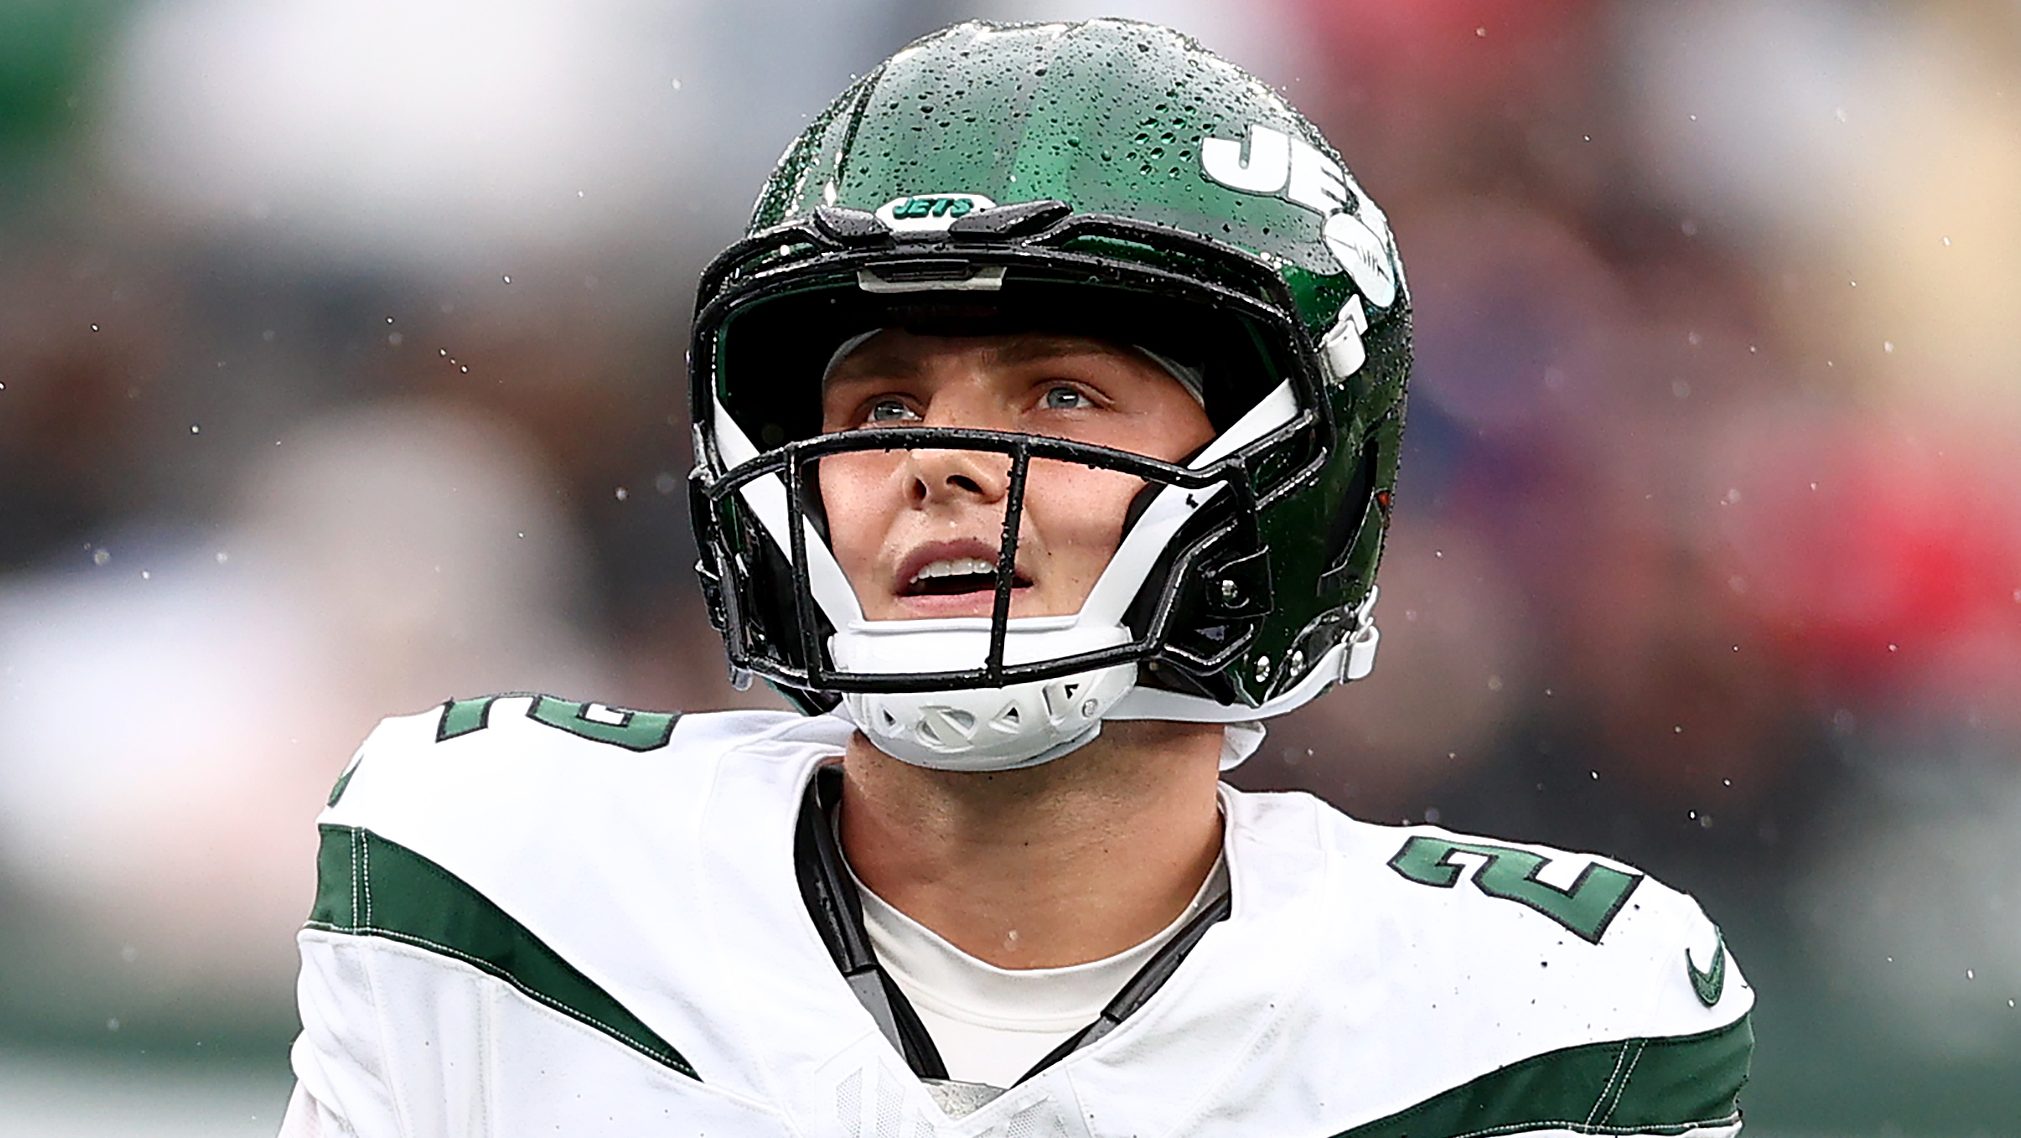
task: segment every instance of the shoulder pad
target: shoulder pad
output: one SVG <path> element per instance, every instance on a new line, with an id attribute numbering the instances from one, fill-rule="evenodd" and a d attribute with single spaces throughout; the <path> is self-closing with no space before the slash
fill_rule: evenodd
<path id="1" fill-rule="evenodd" d="M 1338 837 L 1373 889 L 1387 898 L 1405 934 L 1425 956 L 1465 960 L 1474 977 L 1523 990 L 1557 990 L 1627 1031 L 1669 1034 L 1718 1026 L 1748 1013 L 1753 993 L 1732 963 L 1720 932 L 1694 899 L 1628 864 L 1600 855 L 1458 833 L 1431 826 L 1385 827 L 1351 821 Z"/>
<path id="2" fill-rule="evenodd" d="M 377 808 L 359 798 L 380 800 L 422 795 L 434 810 L 453 812 L 459 802 L 500 799 L 504 782 L 516 783 L 538 800 L 540 783 L 574 787 L 604 783 L 613 790 L 650 772 L 659 780 L 696 770 L 721 753 L 803 721 L 794 713 L 753 711 L 685 714 L 679 712 L 637 710 L 537 693 L 506 693 L 451 700 L 427 712 L 383 719 L 366 738 L 332 789 L 324 821 L 337 821 L 336 815 L 350 815 L 349 824 L 367 824 Z"/>

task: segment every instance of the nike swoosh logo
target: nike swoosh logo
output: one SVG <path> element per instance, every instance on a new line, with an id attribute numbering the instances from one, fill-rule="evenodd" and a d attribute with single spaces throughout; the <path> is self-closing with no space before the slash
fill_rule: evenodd
<path id="1" fill-rule="evenodd" d="M 1688 946 L 1685 950 L 1687 970 L 1696 996 L 1705 1007 L 1710 1008 L 1717 1004 L 1723 992 L 1726 970 L 1726 952 L 1723 939 L 1723 933 L 1715 929 L 1717 938 L 1714 955 L 1709 969 L 1702 972 L 1698 969 Z"/>

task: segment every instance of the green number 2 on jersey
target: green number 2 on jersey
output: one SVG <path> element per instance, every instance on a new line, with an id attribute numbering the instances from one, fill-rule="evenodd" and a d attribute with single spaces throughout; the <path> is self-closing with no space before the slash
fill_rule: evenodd
<path id="1" fill-rule="evenodd" d="M 488 727 L 491 707 L 498 699 L 531 696 L 526 714 L 528 718 L 587 740 L 645 753 L 667 745 L 679 714 L 625 710 L 601 704 L 579 702 L 531 693 L 508 693 L 475 698 L 450 700 L 443 706 L 437 729 L 437 742 L 447 741 Z"/>
<path id="2" fill-rule="evenodd" d="M 605 744 L 636 752 L 649 752 L 668 744 L 679 713 L 632 711 L 603 704 L 573 701 L 536 693 L 516 692 L 446 701 L 437 720 L 436 742 L 444 742 L 489 728 L 492 705 L 502 698 L 528 698 L 526 718 L 591 742 Z M 362 749 L 339 776 L 326 802 L 334 808 L 348 786 L 363 756 Z"/>
<path id="3" fill-rule="evenodd" d="M 1517 902 L 1539 912 L 1590 943 L 1597 943 L 1643 877 L 1590 862 L 1569 887 L 1561 888 L 1538 880 L 1538 874 L 1550 861 L 1544 856 L 1519 848 L 1489 843 L 1462 842 L 1428 835 L 1412 836 L 1387 864 L 1410 881 L 1447 889 L 1456 886 L 1463 869 L 1452 861 L 1454 854 L 1470 854 L 1485 860 L 1472 874 L 1473 884 L 1488 896 Z"/>

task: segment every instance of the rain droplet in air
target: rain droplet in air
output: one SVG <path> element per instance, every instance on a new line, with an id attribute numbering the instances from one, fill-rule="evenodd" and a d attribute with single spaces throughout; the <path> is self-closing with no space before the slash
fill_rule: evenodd
<path id="1" fill-rule="evenodd" d="M 93 552 L 92 560 L 94 564 L 101 567 L 108 564 L 112 558 L 111 553 L 105 549 L 99 549 Z"/>
<path id="2" fill-rule="evenodd" d="M 616 500 L 621 502 L 627 500 L 629 496 L 629 491 L 624 487 L 620 486 L 615 489 L 614 496 Z"/>

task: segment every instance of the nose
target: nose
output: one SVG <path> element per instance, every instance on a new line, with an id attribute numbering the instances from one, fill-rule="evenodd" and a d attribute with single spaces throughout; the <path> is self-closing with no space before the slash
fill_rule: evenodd
<path id="1" fill-rule="evenodd" d="M 986 503 L 1000 502 L 1007 493 L 1010 469 L 1010 456 L 995 453 L 966 450 L 913 450 L 906 452 L 909 497 L 915 506 L 933 502 L 956 502 L 964 500 Z"/>

